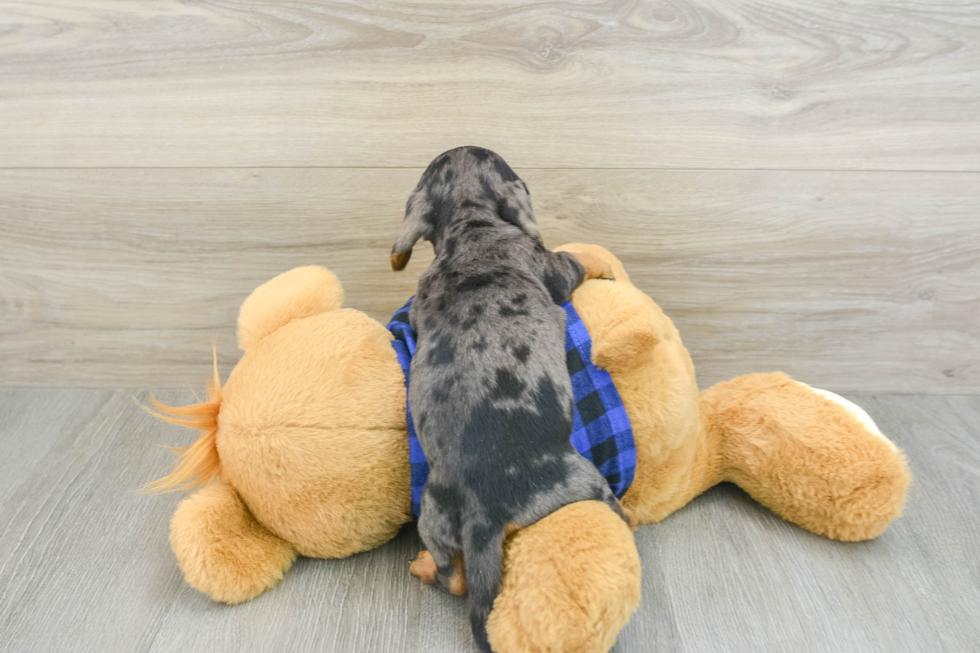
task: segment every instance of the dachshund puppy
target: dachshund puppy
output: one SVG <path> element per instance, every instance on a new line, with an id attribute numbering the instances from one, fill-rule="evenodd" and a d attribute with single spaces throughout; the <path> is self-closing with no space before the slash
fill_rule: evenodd
<path id="1" fill-rule="evenodd" d="M 463 147 L 441 154 L 428 167 L 408 200 L 405 217 L 390 257 L 393 269 L 401 270 L 408 261 L 414 244 L 422 237 L 434 244 L 435 260 L 422 275 L 409 317 L 418 342 L 410 373 L 409 396 L 418 437 L 429 464 L 429 474 L 420 503 L 419 533 L 427 549 L 412 565 L 413 573 L 458 595 L 469 591 L 471 629 L 482 651 L 490 651 L 485 626 L 502 579 L 502 544 L 507 533 L 534 523 L 567 504 L 585 500 L 602 500 L 628 521 L 602 474 L 568 442 L 572 428 L 573 396 L 565 356 L 565 313 L 560 306 L 586 278 L 614 278 L 608 263 L 588 254 L 552 253 L 542 246 L 526 185 L 499 155 L 478 147 Z"/>

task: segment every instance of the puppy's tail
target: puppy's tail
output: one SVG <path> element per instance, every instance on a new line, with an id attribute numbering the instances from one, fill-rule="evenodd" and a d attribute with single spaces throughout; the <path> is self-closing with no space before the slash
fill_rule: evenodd
<path id="1" fill-rule="evenodd" d="M 501 531 L 494 535 L 489 542 L 474 542 L 475 539 L 471 533 L 464 544 L 464 556 L 469 597 L 471 629 L 475 640 L 482 652 L 492 653 L 486 630 L 486 625 L 501 584 L 503 573 L 503 546 L 504 533 Z"/>

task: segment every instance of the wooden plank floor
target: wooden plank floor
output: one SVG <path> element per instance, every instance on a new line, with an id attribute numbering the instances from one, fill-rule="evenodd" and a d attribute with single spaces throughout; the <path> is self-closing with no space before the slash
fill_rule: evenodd
<path id="1" fill-rule="evenodd" d="M 411 527 L 382 548 L 341 561 L 299 560 L 279 586 L 250 603 L 235 607 L 217 605 L 184 584 L 167 543 L 168 521 L 179 496 L 140 496 L 133 491 L 168 467 L 170 455 L 155 444 L 179 444 L 192 434 L 154 420 L 135 405 L 130 391 L 5 389 L 0 395 L 0 524 L 0 652 L 92 651 L 179 652 L 302 651 L 450 652 L 471 650 L 464 603 L 420 585 L 406 570 L 420 544 Z M 914 476 L 905 515 L 877 540 L 856 544 L 838 543 L 814 536 L 773 516 L 732 485 L 717 487 L 659 525 L 641 527 L 636 536 L 643 567 L 643 600 L 613 649 L 618 652 L 681 651 L 970 651 L 980 642 L 980 514 L 980 396 L 851 395 L 907 453 Z M 179 403 L 190 398 L 186 392 L 162 395 Z"/>

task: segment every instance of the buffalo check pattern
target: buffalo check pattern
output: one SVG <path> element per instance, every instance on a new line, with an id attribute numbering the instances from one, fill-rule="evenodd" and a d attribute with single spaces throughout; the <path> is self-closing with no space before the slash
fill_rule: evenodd
<path id="1" fill-rule="evenodd" d="M 573 424 L 570 441 L 577 451 L 594 464 L 607 481 L 617 497 L 622 497 L 633 482 L 636 463 L 636 452 L 631 424 L 618 392 L 608 372 L 591 363 L 591 337 L 570 301 L 561 306 L 566 311 L 566 360 L 574 397 Z M 407 422 L 411 471 L 412 511 L 418 516 L 422 493 L 428 474 L 428 463 L 417 437 L 407 396 L 411 362 L 416 350 L 416 338 L 409 321 L 409 313 L 413 297 L 394 314 L 387 327 L 394 337 L 392 344 L 405 377 Z"/>
<path id="2" fill-rule="evenodd" d="M 411 360 L 416 351 L 416 341 L 414 332 L 409 321 L 409 312 L 414 296 L 400 309 L 394 314 L 387 327 L 394 337 L 392 343 L 399 363 L 404 373 L 406 392 L 407 425 L 409 444 L 409 455 L 411 470 L 412 511 L 417 517 L 420 513 L 420 501 L 429 470 L 427 459 L 418 440 L 410 407 L 407 397 L 409 382 Z"/>
<path id="3" fill-rule="evenodd" d="M 636 462 L 636 452 L 631 424 L 620 396 L 609 373 L 591 362 L 591 337 L 570 300 L 561 306 L 566 311 L 566 360 L 574 397 L 573 425 L 570 441 L 578 452 L 593 463 L 605 478 L 616 496 L 621 498 L 629 488 L 634 478 Z"/>

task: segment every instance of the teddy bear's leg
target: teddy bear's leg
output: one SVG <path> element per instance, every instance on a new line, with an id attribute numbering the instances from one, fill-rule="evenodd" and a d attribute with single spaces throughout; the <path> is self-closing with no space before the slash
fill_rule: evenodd
<path id="1" fill-rule="evenodd" d="M 901 513 L 910 477 L 902 452 L 881 434 L 864 412 L 844 400 L 795 381 L 780 373 L 747 375 L 716 385 L 702 393 L 702 416 L 711 438 L 717 442 L 723 479 L 737 483 L 754 498 L 784 518 L 818 534 L 840 540 L 854 541 L 875 538 Z"/>
<path id="2" fill-rule="evenodd" d="M 596 501 L 585 501 L 566 506 L 529 527 L 518 530 L 504 541 L 504 581 L 487 624 L 488 639 L 497 652 L 545 653 L 571 651 L 582 653 L 604 653 L 612 647 L 620 630 L 627 622 L 640 601 L 640 561 L 629 526 L 606 504 Z"/>
<path id="3" fill-rule="evenodd" d="M 193 493 L 181 502 L 172 519 L 170 537 L 172 549 L 188 583 L 196 589 L 211 596 L 214 600 L 234 604 L 249 600 L 275 585 L 293 563 L 297 553 L 290 544 L 270 532 L 254 519 L 236 492 L 230 485 L 217 481 Z"/>

